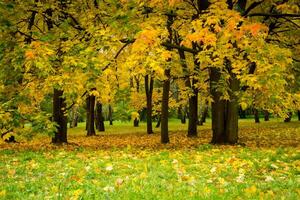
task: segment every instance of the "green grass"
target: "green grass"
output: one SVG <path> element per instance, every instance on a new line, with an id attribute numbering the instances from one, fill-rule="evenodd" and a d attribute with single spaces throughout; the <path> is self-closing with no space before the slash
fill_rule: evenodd
<path id="1" fill-rule="evenodd" d="M 106 149 L 85 148 L 79 146 L 70 149 L 66 146 L 50 149 L 45 148 L 41 150 L 17 149 L 12 148 L 0 150 L 0 199 L 125 199 L 237 199 L 300 199 L 300 151 L 298 147 L 286 146 L 282 147 L 232 146 L 215 146 L 208 144 L 200 144 L 194 147 L 178 149 L 150 148 L 141 149 L 125 147 Z M 253 131 L 253 137 L 258 133 L 262 132 L 268 134 L 283 132 L 282 134 L 291 134 L 297 131 L 298 140 L 300 124 L 296 122 L 288 124 L 275 121 L 255 124 L 248 120 L 242 120 L 240 123 L 241 131 L 248 130 Z M 141 123 L 141 127 L 133 128 L 131 123 L 115 122 L 113 126 L 106 126 L 107 130 L 104 134 L 127 134 L 132 133 L 145 134 L 145 124 Z M 176 132 L 185 131 L 187 125 L 182 125 L 171 119 L 170 130 Z M 85 137 L 84 123 L 77 128 L 70 130 L 70 134 Z M 199 129 L 201 133 L 210 129 L 210 122 Z"/>

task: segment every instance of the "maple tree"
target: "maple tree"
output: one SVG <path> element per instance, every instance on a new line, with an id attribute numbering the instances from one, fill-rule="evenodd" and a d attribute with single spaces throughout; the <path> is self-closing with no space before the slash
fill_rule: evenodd
<path id="1" fill-rule="evenodd" d="M 169 111 L 174 108 L 183 109 L 187 104 L 188 122 L 188 137 L 197 136 L 199 98 L 204 105 L 211 105 L 213 134 L 212 143 L 238 143 L 238 109 L 250 107 L 287 118 L 290 112 L 300 109 L 298 83 L 299 29 L 299 6 L 296 1 L 256 1 L 172 0 L 168 1 L 158 0 L 145 1 L 141 0 L 78 1 L 36 1 L 32 2 L 14 1 L 4 1 L 1 5 L 1 53 L 1 72 L 0 92 L 3 93 L 0 118 L 2 122 L 1 131 L 8 132 L 27 123 L 32 124 L 31 130 L 44 131 L 48 133 L 55 132 L 53 142 L 60 143 L 67 142 L 67 114 L 85 103 L 87 111 L 87 136 L 96 134 L 95 126 L 100 131 L 104 131 L 103 105 L 110 105 L 110 119 L 112 123 L 112 108 L 122 90 L 130 99 L 132 111 L 140 113 L 146 107 L 147 123 L 147 133 L 153 133 L 152 119 L 155 114 L 160 115 L 161 129 L 161 143 L 169 143 L 168 126 Z M 44 110 L 40 105 L 48 99 L 52 95 L 52 116 Z M 199 124 L 203 123 L 209 107 L 205 106 Z"/>

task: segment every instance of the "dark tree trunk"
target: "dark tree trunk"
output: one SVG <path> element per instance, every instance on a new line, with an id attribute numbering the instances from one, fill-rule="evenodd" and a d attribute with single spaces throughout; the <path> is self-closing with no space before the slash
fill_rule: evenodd
<path id="1" fill-rule="evenodd" d="M 230 73 L 230 81 L 229 85 L 230 89 L 230 101 L 226 101 L 221 99 L 222 94 L 218 91 L 216 86 L 221 78 L 221 74 L 218 68 L 212 68 L 210 74 L 211 84 L 210 89 L 211 87 L 211 93 L 213 98 L 212 107 L 212 128 L 213 132 L 212 143 L 215 144 L 221 144 L 225 143 L 234 144 L 238 142 L 238 101 L 237 97 L 235 93 L 239 90 L 239 82 L 233 73 Z"/>
<path id="2" fill-rule="evenodd" d="M 90 95 L 90 96 L 87 97 L 87 117 L 88 121 L 87 126 L 87 136 L 92 136 L 96 135 L 95 128 L 95 96 Z"/>
<path id="3" fill-rule="evenodd" d="M 139 119 L 137 118 L 135 118 L 133 122 L 134 122 L 134 127 L 138 127 L 139 125 Z"/>
<path id="4" fill-rule="evenodd" d="M 87 132 L 89 125 L 89 121 L 90 117 L 89 119 L 90 113 L 90 102 L 89 95 L 86 99 L 86 125 L 85 129 Z"/>
<path id="5" fill-rule="evenodd" d="M 96 107 L 96 117 L 97 115 L 96 120 L 97 118 L 96 122 L 96 126 L 97 130 L 102 132 L 105 131 L 104 120 L 104 119 L 102 111 L 103 110 L 102 107 L 103 107 L 101 103 L 99 102 L 97 102 Z"/>
<path id="6" fill-rule="evenodd" d="M 270 115 L 268 111 L 264 111 L 264 121 L 269 121 L 269 117 Z"/>
<path id="7" fill-rule="evenodd" d="M 111 104 L 110 106 L 109 104 L 108 111 L 109 125 L 113 125 L 113 119 L 112 114 L 113 112 Z"/>
<path id="8" fill-rule="evenodd" d="M 292 112 L 289 112 L 288 115 L 288 117 L 284 119 L 284 122 L 290 122 L 292 118 Z"/>
<path id="9" fill-rule="evenodd" d="M 177 110 L 177 119 L 181 119 L 182 117 L 182 106 L 180 105 Z"/>
<path id="10" fill-rule="evenodd" d="M 196 137 L 197 135 L 197 130 L 198 112 L 198 91 L 194 89 L 193 88 L 194 94 L 189 99 L 189 115 L 188 132 L 188 137 Z"/>
<path id="11" fill-rule="evenodd" d="M 73 106 L 72 110 L 71 111 L 70 118 L 71 116 L 70 124 L 70 128 L 72 128 L 77 127 L 78 121 L 78 108 L 77 106 Z"/>
<path id="12" fill-rule="evenodd" d="M 57 131 L 56 129 L 53 139 L 52 137 L 52 142 L 55 143 L 59 144 L 62 143 L 67 143 L 67 115 L 65 114 L 66 106 L 65 98 L 63 98 L 63 90 L 55 89 L 54 88 L 53 101 L 53 122 L 55 122 L 57 126 Z"/>
<path id="13" fill-rule="evenodd" d="M 254 113 L 255 123 L 260 123 L 259 114 L 259 113 L 257 109 L 254 109 Z"/>
<path id="14" fill-rule="evenodd" d="M 168 124 L 168 117 L 169 99 L 170 81 L 169 76 L 170 78 L 170 69 L 166 69 L 165 72 L 167 79 L 163 81 L 163 90 L 162 99 L 161 118 L 161 142 L 164 143 L 169 143 Z"/>
<path id="15" fill-rule="evenodd" d="M 213 98 L 212 107 L 212 127 L 213 135 L 211 143 L 216 144 L 220 144 L 225 143 L 225 105 L 226 105 L 225 101 L 221 99 L 222 94 L 218 91 L 217 90 L 217 85 L 221 77 L 221 74 L 218 68 L 211 68 L 210 75 L 210 86 L 211 94 Z"/>
<path id="16" fill-rule="evenodd" d="M 239 91 L 239 82 L 235 75 L 236 74 L 230 73 L 230 78 L 229 82 L 230 90 L 229 92 L 230 96 L 230 101 L 227 101 L 226 112 L 226 117 L 225 126 L 226 126 L 225 133 L 225 142 L 230 144 L 234 144 L 238 142 L 238 110 L 239 106 L 238 102 L 238 98 L 235 93 Z"/>
<path id="17" fill-rule="evenodd" d="M 149 80 L 149 75 L 146 75 L 145 78 L 145 90 L 146 94 L 147 108 L 147 132 L 148 134 L 152 134 L 153 133 L 152 124 L 152 102 L 153 86 L 153 81 L 154 83 L 152 76 L 150 76 L 150 83 Z"/>
<path id="18" fill-rule="evenodd" d="M 193 93 L 193 96 L 189 97 L 189 101 L 188 99 L 189 105 L 189 116 L 188 127 L 188 132 L 187 136 L 189 137 L 193 137 L 197 136 L 197 125 L 198 117 L 197 113 L 198 103 L 198 90 L 191 85 L 190 79 L 188 76 L 185 81 L 185 86 L 188 88 L 192 89 Z M 180 58 L 181 65 L 186 75 L 188 75 L 188 66 L 187 66 L 185 54 L 183 50 L 178 50 L 178 51 Z"/>
<path id="19" fill-rule="evenodd" d="M 206 118 L 208 114 L 208 105 L 206 104 L 204 109 L 201 115 L 201 117 L 199 121 L 199 124 L 197 125 L 204 125 L 202 124 L 206 122 Z"/>
<path id="20" fill-rule="evenodd" d="M 163 89 L 161 109 L 161 143 L 169 143 L 168 121 L 168 119 L 169 101 L 170 81 L 170 77 L 171 73 L 170 69 L 165 69 L 164 72 L 164 76 L 165 74 L 166 78 L 163 82 Z M 167 13 L 168 20 L 167 21 L 166 27 L 168 31 L 168 40 L 171 44 L 173 40 L 173 36 L 172 25 L 174 21 L 174 13 L 171 9 L 170 13 Z M 167 48 L 168 51 L 171 51 L 171 48 Z M 166 61 L 170 62 L 171 60 L 171 58 Z"/>
<path id="21" fill-rule="evenodd" d="M 239 115 L 240 119 L 246 119 L 246 111 L 242 109 L 241 105 L 239 108 Z"/>
<path id="22" fill-rule="evenodd" d="M 161 122 L 161 118 L 160 114 L 157 118 L 157 123 L 155 127 L 158 128 L 160 127 Z"/>
<path id="23" fill-rule="evenodd" d="M 186 124 L 186 112 L 185 113 L 184 110 L 181 118 L 181 122 L 182 124 Z"/>
<path id="24" fill-rule="evenodd" d="M 298 121 L 300 121 L 300 111 L 297 112 L 298 116 Z"/>

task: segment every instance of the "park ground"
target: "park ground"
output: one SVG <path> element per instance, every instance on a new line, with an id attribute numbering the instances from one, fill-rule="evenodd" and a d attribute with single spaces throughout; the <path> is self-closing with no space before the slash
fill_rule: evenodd
<path id="1" fill-rule="evenodd" d="M 131 123 L 114 122 L 113 126 L 106 125 L 106 132 L 100 133 L 93 137 L 85 137 L 84 122 L 76 128 L 69 129 L 69 144 L 59 146 L 50 144 L 50 137 L 42 135 L 36 135 L 30 142 L 20 136 L 16 139 L 21 143 L 11 144 L 0 143 L 0 199 L 161 199 L 300 199 L 300 122 L 283 123 L 278 119 L 273 119 L 269 122 L 263 122 L 256 124 L 250 119 L 240 121 L 239 144 L 234 146 L 224 145 L 210 145 L 211 134 L 209 121 L 203 126 L 199 127 L 199 138 L 186 138 L 187 125 L 181 124 L 176 120 L 170 120 L 170 144 L 164 145 L 160 143 L 159 129 L 155 129 L 155 134 L 149 136 L 145 133 L 146 125 L 142 123 L 135 129 Z"/>

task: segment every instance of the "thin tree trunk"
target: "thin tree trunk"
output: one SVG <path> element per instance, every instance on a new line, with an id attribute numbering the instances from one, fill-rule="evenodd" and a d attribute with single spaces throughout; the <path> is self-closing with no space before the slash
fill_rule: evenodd
<path id="1" fill-rule="evenodd" d="M 187 115 L 186 117 L 187 113 L 184 111 L 183 111 L 181 119 L 181 123 L 184 124 L 186 124 L 186 119 Z M 186 109 L 186 108 L 185 107 L 185 109 Z"/>
<path id="2" fill-rule="evenodd" d="M 166 78 L 163 82 L 163 88 L 161 114 L 161 143 L 169 143 L 168 121 L 168 119 L 169 101 L 170 81 L 171 72 L 169 68 L 168 68 L 164 70 L 164 74 L 166 77 Z M 168 31 L 168 40 L 171 44 L 173 40 L 173 36 L 172 25 L 174 21 L 174 13 L 171 9 L 170 13 L 167 14 L 168 19 L 167 22 L 166 27 Z M 171 58 L 170 58 L 166 61 L 169 62 L 171 61 Z M 171 51 L 171 48 L 167 48 L 168 51 Z"/>
<path id="3" fill-rule="evenodd" d="M 269 119 L 270 113 L 268 111 L 264 111 L 264 121 L 269 121 Z"/>
<path id="4" fill-rule="evenodd" d="M 138 127 L 139 125 L 139 119 L 137 118 L 135 118 L 133 122 L 134 122 L 134 127 Z"/>
<path id="5" fill-rule="evenodd" d="M 193 91 L 193 96 L 189 97 L 189 101 L 188 99 L 189 105 L 189 115 L 188 128 L 188 132 L 187 136 L 189 137 L 193 137 L 197 136 L 197 124 L 198 118 L 197 114 L 198 102 L 198 93 L 197 89 L 192 86 L 190 80 L 189 76 L 185 81 L 185 86 Z M 180 58 L 181 65 L 186 75 L 188 75 L 188 66 L 187 66 L 185 54 L 183 50 L 178 50 L 178 51 Z"/>
<path id="6" fill-rule="evenodd" d="M 161 115 L 159 114 L 157 121 L 157 123 L 155 127 L 158 128 L 160 127 L 161 121 Z"/>
<path id="7" fill-rule="evenodd" d="M 242 109 L 241 105 L 239 108 L 239 115 L 240 119 L 246 119 L 246 111 Z"/>
<path id="8" fill-rule="evenodd" d="M 89 115 L 90 117 L 90 102 L 89 95 L 86 99 L 86 125 L 85 130 L 88 131 L 88 129 L 90 121 L 89 122 L 90 118 Z"/>
<path id="9" fill-rule="evenodd" d="M 101 103 L 99 102 L 97 102 L 96 107 L 96 113 L 97 119 L 96 124 L 97 122 L 96 126 L 97 130 L 102 132 L 105 131 L 104 120 L 104 119 L 102 111 L 104 109 L 102 109 L 103 107 Z"/>
<path id="10" fill-rule="evenodd" d="M 199 120 L 199 125 L 204 125 L 202 124 L 206 122 L 206 118 L 208 114 L 208 107 L 207 102 L 205 106 L 205 107 L 201 115 L 200 122 Z"/>
<path id="11" fill-rule="evenodd" d="M 95 128 L 95 96 L 90 95 L 87 99 L 88 99 L 87 102 L 89 102 L 87 106 L 87 112 L 88 110 L 87 115 L 88 121 L 87 125 L 88 123 L 87 130 L 87 136 L 92 136 L 96 135 Z"/>
<path id="12" fill-rule="evenodd" d="M 78 108 L 77 106 L 73 106 L 72 111 L 71 109 L 71 113 L 70 117 L 71 115 L 70 128 L 72 128 L 77 127 L 78 121 Z"/>
<path id="13" fill-rule="evenodd" d="M 113 112 L 111 104 L 110 106 L 109 104 L 108 111 L 109 125 L 113 125 L 113 119 L 112 114 Z"/>
<path id="14" fill-rule="evenodd" d="M 169 76 L 170 78 L 170 69 L 166 69 L 165 72 L 167 79 L 163 81 L 163 90 L 162 99 L 161 118 L 161 142 L 164 143 L 169 143 L 168 124 L 168 117 L 169 99 L 170 81 Z"/>
<path id="15" fill-rule="evenodd" d="M 65 113 L 66 105 L 65 98 L 63 98 L 63 90 L 55 89 L 54 88 L 53 101 L 53 121 L 56 123 L 57 127 L 57 131 L 56 129 L 53 139 L 52 137 L 52 142 L 55 143 L 59 144 L 62 143 L 67 143 L 67 116 Z"/>
<path id="16" fill-rule="evenodd" d="M 257 109 L 254 109 L 254 113 L 255 123 L 260 123 L 259 114 L 259 113 Z"/>
<path id="17" fill-rule="evenodd" d="M 180 119 L 181 121 L 182 117 L 182 105 L 180 105 L 177 110 L 177 119 Z"/>
<path id="18" fill-rule="evenodd" d="M 153 133 L 152 124 L 152 102 L 153 86 L 153 81 L 154 83 L 152 76 L 150 78 L 150 84 L 149 81 L 149 75 L 146 75 L 145 78 L 145 90 L 146 94 L 147 108 L 147 132 L 148 134 L 152 134 Z"/>
<path id="19" fill-rule="evenodd" d="M 284 122 L 290 122 L 292 118 L 292 112 L 289 112 L 288 115 L 288 117 L 284 119 Z"/>

